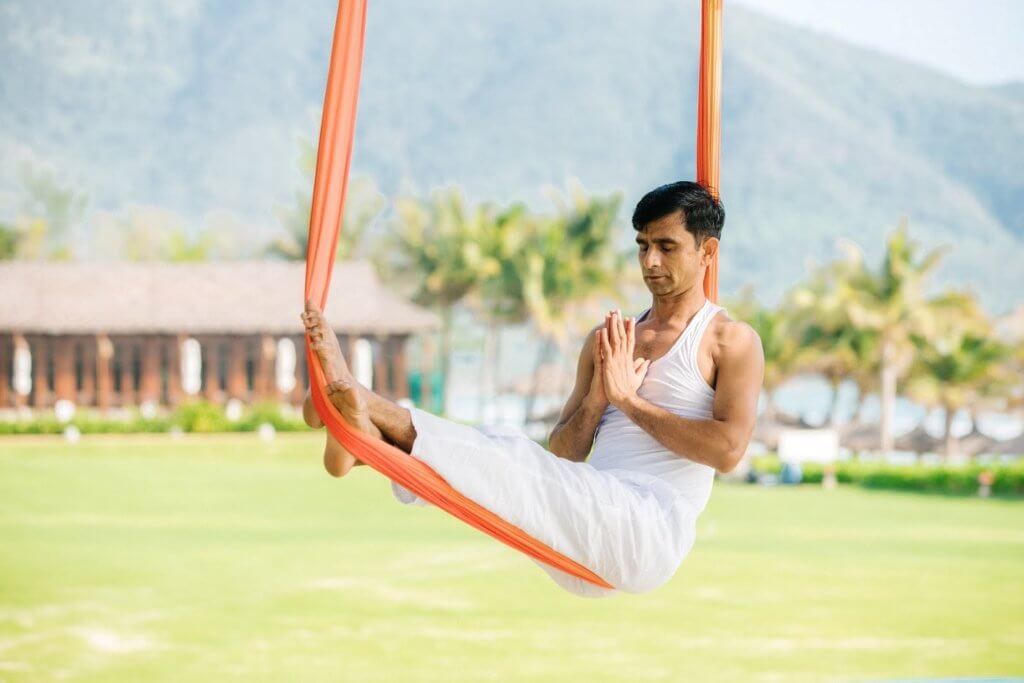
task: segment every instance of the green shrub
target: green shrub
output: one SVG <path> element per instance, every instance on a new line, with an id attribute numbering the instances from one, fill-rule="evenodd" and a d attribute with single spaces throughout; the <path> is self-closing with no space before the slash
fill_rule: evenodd
<path id="1" fill-rule="evenodd" d="M 223 409 L 216 405 L 204 400 L 200 400 L 184 404 L 177 409 L 172 418 L 172 423 L 186 432 L 199 433 L 205 433 L 231 431 L 231 424 L 225 415 Z"/>
<path id="2" fill-rule="evenodd" d="M 278 431 L 294 432 L 307 430 L 308 428 L 300 416 L 286 415 L 277 403 L 263 403 L 253 404 L 238 422 L 234 423 L 233 428 L 239 431 L 256 431 L 262 423 L 269 423 Z"/>
<path id="3" fill-rule="evenodd" d="M 34 416 L 30 419 L 18 419 L 0 422 L 0 437 L 10 435 L 61 435 L 70 424 L 77 427 L 83 435 L 90 434 L 165 433 L 175 428 L 194 433 L 229 432 L 255 432 L 261 424 L 269 423 L 278 431 L 287 432 L 304 431 L 308 429 L 300 415 L 289 413 L 276 403 L 259 403 L 245 410 L 241 418 L 236 421 L 228 420 L 223 408 L 204 400 L 196 400 L 182 405 L 170 414 L 147 418 L 137 413 L 128 418 L 105 417 L 95 412 L 81 411 L 68 423 L 60 423 L 51 415 Z"/>
<path id="4" fill-rule="evenodd" d="M 992 491 L 995 495 L 1012 496 L 1024 496 L 1024 462 L 1007 465 L 924 465 L 920 464 L 901 466 L 886 463 L 851 461 L 842 461 L 835 464 L 837 481 L 842 484 L 853 484 L 873 489 L 918 491 L 951 495 L 976 495 L 979 489 L 979 475 L 985 471 L 990 471 L 994 476 Z M 756 473 L 778 475 L 781 470 L 781 464 L 776 454 L 767 454 L 753 458 L 752 466 Z M 803 475 L 801 483 L 820 484 L 823 478 L 823 466 L 818 463 L 806 463 L 801 466 Z"/>

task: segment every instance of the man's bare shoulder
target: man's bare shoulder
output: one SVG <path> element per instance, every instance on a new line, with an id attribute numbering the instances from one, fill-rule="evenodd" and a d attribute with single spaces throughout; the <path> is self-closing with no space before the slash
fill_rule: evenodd
<path id="1" fill-rule="evenodd" d="M 724 309 L 716 315 L 710 323 L 707 332 L 709 338 L 711 355 L 716 365 L 720 364 L 722 360 L 735 360 L 746 357 L 755 356 L 763 356 L 763 352 L 760 338 L 756 331 L 747 323 L 733 319 Z"/>

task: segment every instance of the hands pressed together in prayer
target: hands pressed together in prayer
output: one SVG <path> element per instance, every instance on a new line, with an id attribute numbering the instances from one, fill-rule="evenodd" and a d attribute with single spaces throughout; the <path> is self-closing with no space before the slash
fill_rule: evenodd
<path id="1" fill-rule="evenodd" d="M 636 339 L 634 318 L 623 320 L 620 312 L 616 310 L 608 313 L 605 320 L 605 326 L 597 331 L 593 352 L 594 372 L 589 395 L 590 399 L 602 405 L 610 404 L 621 410 L 631 401 L 637 397 L 637 391 L 646 375 L 651 361 L 643 358 L 633 358 Z"/>

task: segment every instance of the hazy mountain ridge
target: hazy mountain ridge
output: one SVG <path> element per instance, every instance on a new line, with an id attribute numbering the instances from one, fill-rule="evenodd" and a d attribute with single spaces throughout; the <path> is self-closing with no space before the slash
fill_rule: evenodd
<path id="1" fill-rule="evenodd" d="M 853 237 L 873 255 L 901 215 L 910 216 L 913 234 L 928 244 L 952 243 L 946 274 L 974 286 L 999 309 L 1024 298 L 1024 281 L 1010 266 L 1024 260 L 1024 101 L 1019 83 L 983 89 L 730 6 L 725 25 L 722 193 L 729 213 L 724 245 L 723 289 L 755 280 L 770 298 L 803 273 L 802 253 L 828 259 L 837 235 Z M 159 204 L 192 216 L 228 208 L 253 225 L 253 241 L 274 229 L 273 206 L 288 202 L 301 180 L 295 168 L 299 138 L 315 139 L 334 12 L 333 0 L 292 5 L 197 2 L 169 8 L 122 3 L 5 3 L 0 9 L 0 211 L 7 212 L 15 200 L 17 160 L 31 157 L 53 165 L 88 191 L 93 208 L 114 209 L 131 202 Z M 673 178 L 691 177 L 698 31 L 696 4 L 650 3 L 468 3 L 452 0 L 426 4 L 371 0 L 354 170 L 372 175 L 390 192 L 406 181 L 423 190 L 446 181 L 462 183 L 474 198 L 525 199 L 546 207 L 538 187 L 577 175 L 590 191 L 625 190 L 627 208 L 649 187 Z"/>

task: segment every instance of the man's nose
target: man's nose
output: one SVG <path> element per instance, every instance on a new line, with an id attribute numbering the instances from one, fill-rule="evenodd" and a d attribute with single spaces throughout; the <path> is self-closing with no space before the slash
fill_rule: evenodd
<path id="1" fill-rule="evenodd" d="M 648 249 L 643 258 L 643 264 L 645 268 L 649 270 L 653 267 L 660 265 L 660 256 L 656 249 Z"/>

